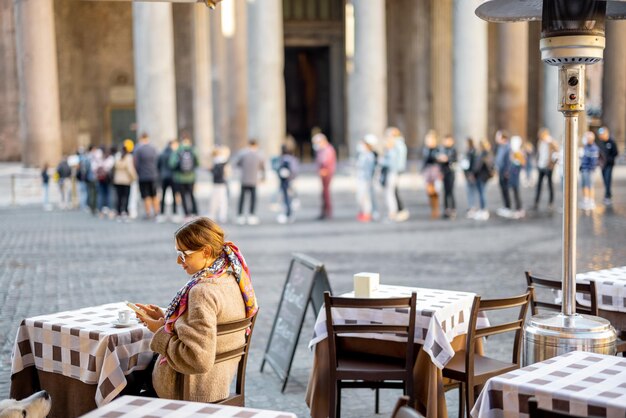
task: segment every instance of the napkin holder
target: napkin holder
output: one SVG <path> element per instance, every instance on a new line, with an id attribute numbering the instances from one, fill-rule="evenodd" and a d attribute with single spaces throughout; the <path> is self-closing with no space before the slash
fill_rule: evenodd
<path id="1" fill-rule="evenodd" d="M 354 294 L 356 298 L 371 298 L 373 293 L 378 289 L 379 283 L 379 273 L 374 273 L 362 272 L 354 275 Z"/>

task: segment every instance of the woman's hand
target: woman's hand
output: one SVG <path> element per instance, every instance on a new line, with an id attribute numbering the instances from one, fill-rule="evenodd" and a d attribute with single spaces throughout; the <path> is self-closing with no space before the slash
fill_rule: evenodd
<path id="1" fill-rule="evenodd" d="M 145 316 L 150 319 L 157 320 L 165 317 L 165 315 L 163 311 L 159 306 L 151 304 L 146 305 L 138 303 L 135 304 L 145 312 Z M 138 318 L 141 319 L 143 318 Z"/>
<path id="2" fill-rule="evenodd" d="M 145 317 L 139 319 L 143 322 L 143 323 L 152 333 L 156 333 L 161 327 L 165 325 L 165 319 L 166 318 L 162 317 L 158 319 L 153 319 Z"/>

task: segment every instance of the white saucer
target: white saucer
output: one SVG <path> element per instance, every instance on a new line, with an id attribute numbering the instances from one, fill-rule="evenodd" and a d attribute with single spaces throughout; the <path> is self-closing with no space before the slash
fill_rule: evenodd
<path id="1" fill-rule="evenodd" d="M 129 322 L 125 323 L 121 323 L 117 320 L 113 321 L 112 324 L 114 327 L 119 328 L 125 328 L 135 326 L 139 324 L 140 323 L 136 320 L 131 319 Z"/>

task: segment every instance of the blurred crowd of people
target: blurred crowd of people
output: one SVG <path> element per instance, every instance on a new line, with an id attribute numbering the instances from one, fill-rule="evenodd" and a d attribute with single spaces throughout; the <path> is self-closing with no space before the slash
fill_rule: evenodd
<path id="1" fill-rule="evenodd" d="M 496 178 L 503 204 L 494 212 L 499 216 L 512 219 L 520 219 L 526 216 L 520 192 L 521 187 L 536 187 L 532 209 L 539 211 L 543 186 L 547 184 L 548 196 L 547 210 L 553 210 L 554 198 L 553 172 L 558 168 L 562 177 L 562 149 L 552 137 L 548 129 L 542 128 L 538 133 L 536 149 L 530 141 L 525 141 L 519 136 L 509 136 L 508 132 L 501 130 L 496 132 L 493 144 L 485 138 L 478 140 L 466 137 L 463 155 L 458 153 L 453 135 L 445 135 L 441 140 L 433 129 L 426 134 L 421 155 L 421 172 L 432 218 L 452 219 L 456 217 L 455 181 L 458 171 L 462 171 L 465 179 L 468 207 L 466 217 L 480 221 L 489 220 L 490 214 L 487 203 L 486 190 L 490 178 Z M 409 212 L 404 208 L 398 192 L 398 178 L 407 169 L 407 157 L 406 144 L 398 128 L 389 127 L 381 141 L 373 134 L 366 134 L 357 145 L 355 165 L 355 186 L 358 211 L 356 219 L 362 223 L 382 219 L 386 221 L 401 222 L 409 218 Z M 587 212 L 594 209 L 593 179 L 597 168 L 601 169 L 605 192 L 603 204 L 612 205 L 611 185 L 613 168 L 618 152 L 615 140 L 610 136 L 608 128 L 602 126 L 598 131 L 598 137 L 590 130 L 583 136 L 580 152 L 580 177 L 583 195 L 580 207 Z M 387 216 L 382 216 L 375 196 L 378 183 L 383 192 Z M 320 171 L 323 184 L 328 182 Z M 330 203 L 325 203 L 325 207 L 330 207 Z"/>
<path id="2" fill-rule="evenodd" d="M 258 225 L 260 221 L 257 215 L 257 188 L 266 178 L 266 160 L 256 140 L 251 138 L 246 147 L 232 156 L 229 147 L 216 145 L 211 154 L 211 161 L 202 163 L 189 137 L 171 140 L 161 152 L 150 142 L 149 136 L 143 133 L 136 144 L 131 140 L 125 140 L 120 147 L 90 147 L 62 160 L 53 172 L 46 165 L 41 172 L 44 189 L 44 207 L 49 210 L 49 185 L 51 178 L 58 184 L 61 208 L 72 208 L 73 204 L 102 218 L 114 218 L 124 221 L 137 217 L 143 206 L 142 218 L 159 222 L 169 219 L 177 223 L 201 214 L 195 193 L 197 171 L 201 165 L 208 168 L 212 176 L 212 188 L 207 211 L 203 214 L 221 223 L 229 222 L 230 181 L 234 167 L 240 174 L 240 189 L 234 219 L 237 224 Z M 439 136 L 432 130 L 426 134 L 419 167 L 423 180 L 431 218 L 454 219 L 457 215 L 457 201 L 455 195 L 455 182 L 457 175 L 464 176 L 467 202 L 467 218 L 485 222 L 490 216 L 486 192 L 490 179 L 495 178 L 500 192 L 502 204 L 494 213 L 505 218 L 520 219 L 526 216 L 520 192 L 521 187 L 536 187 L 532 209 L 538 211 L 545 182 L 548 194 L 547 209 L 552 211 L 554 202 L 553 177 L 562 160 L 562 149 L 546 129 L 539 130 L 536 145 L 501 130 L 496 133 L 493 143 L 486 139 L 467 138 L 460 153 L 452 135 Z M 356 219 L 360 222 L 402 222 L 411 217 L 399 190 L 400 179 L 408 168 L 408 152 L 404 137 L 397 127 L 387 127 L 382 138 L 367 133 L 357 144 L 354 162 L 354 186 L 356 197 Z M 591 212 L 595 207 L 593 183 L 595 174 L 600 167 L 605 188 L 603 204 L 612 204 L 612 172 L 618 152 L 616 144 L 607 127 L 601 127 L 596 134 L 590 131 L 583 135 L 580 153 L 581 209 Z M 281 146 L 280 154 L 270 159 L 270 166 L 278 181 L 278 188 L 273 195 L 272 208 L 279 212 L 276 221 L 282 224 L 295 222 L 295 211 L 300 205 L 294 182 L 300 170 L 300 162 L 295 155 L 296 141 L 289 135 Z M 318 129 L 313 130 L 311 140 L 322 191 L 319 220 L 331 219 L 333 215 L 331 184 L 337 169 L 337 154 L 327 136 Z M 73 190 L 77 198 L 72 199 Z"/>

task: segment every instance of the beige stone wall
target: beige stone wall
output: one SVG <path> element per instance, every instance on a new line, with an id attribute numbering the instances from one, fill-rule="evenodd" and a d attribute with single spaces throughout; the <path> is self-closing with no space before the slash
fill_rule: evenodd
<path id="1" fill-rule="evenodd" d="M 19 139 L 19 96 L 16 59 L 15 26 L 13 7 L 13 0 L 0 0 L 0 161 L 18 161 L 21 156 L 21 149 Z"/>
<path id="2" fill-rule="evenodd" d="M 79 144 L 79 135 L 86 141 L 95 144 L 109 144 L 111 140 L 108 126 L 107 111 L 111 105 L 110 94 L 112 88 L 123 80 L 130 86 L 134 85 L 132 33 L 132 9 L 130 3 L 110 2 L 86 2 L 70 0 L 55 0 L 55 22 L 56 28 L 63 150 L 64 154 L 74 152 Z"/>

